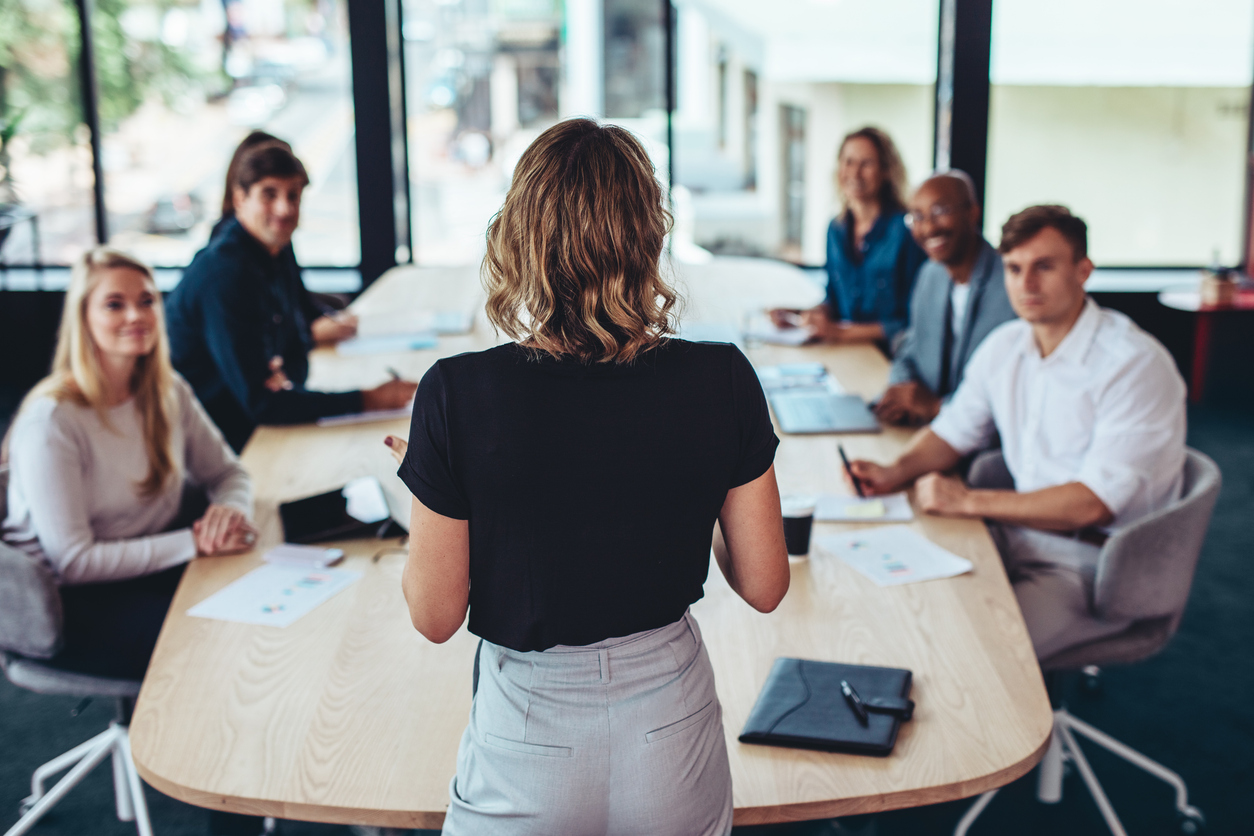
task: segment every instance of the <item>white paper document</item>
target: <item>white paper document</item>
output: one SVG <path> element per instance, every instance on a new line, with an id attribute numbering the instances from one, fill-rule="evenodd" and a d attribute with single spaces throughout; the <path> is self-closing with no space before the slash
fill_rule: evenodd
<path id="1" fill-rule="evenodd" d="M 330 427 L 393 420 L 400 418 L 409 418 L 412 414 L 412 403 L 406 407 L 390 410 L 379 410 L 318 418 L 315 424 L 320 427 Z"/>
<path id="2" fill-rule="evenodd" d="M 343 549 L 287 543 L 283 543 L 268 550 L 263 556 L 263 560 L 270 564 L 308 570 L 326 569 L 342 560 L 344 556 Z"/>
<path id="3" fill-rule="evenodd" d="M 906 494 L 898 493 L 883 496 L 862 498 L 855 496 L 824 494 L 818 498 L 814 517 L 816 521 L 833 522 L 904 522 L 912 520 L 914 515 Z"/>
<path id="4" fill-rule="evenodd" d="M 267 564 L 248 573 L 189 609 L 189 616 L 269 626 L 286 627 L 349 586 L 361 576 L 362 572 L 339 569 L 313 569 Z"/>
<path id="5" fill-rule="evenodd" d="M 364 315 L 360 318 L 358 325 L 358 335 L 366 338 L 427 332 L 432 332 L 438 335 L 456 335 L 469 333 L 473 329 L 475 310 L 410 311 L 401 312 L 381 312 Z"/>
<path id="6" fill-rule="evenodd" d="M 373 336 L 357 336 L 340 342 L 336 347 L 336 352 L 342 356 L 354 356 L 381 353 L 397 353 L 434 347 L 439 343 L 434 331 L 421 331 L 419 332 Z"/>
<path id="7" fill-rule="evenodd" d="M 769 344 L 791 346 L 800 346 L 812 338 L 811 332 L 803 327 L 780 328 L 773 323 L 767 314 L 760 314 L 752 316 L 749 321 L 745 330 L 745 337 L 750 340 Z"/>
<path id="8" fill-rule="evenodd" d="M 836 535 L 825 535 L 815 538 L 819 549 L 837 557 L 879 586 L 884 587 L 955 576 L 972 570 L 971 562 L 939 547 L 906 525 L 872 528 Z"/>

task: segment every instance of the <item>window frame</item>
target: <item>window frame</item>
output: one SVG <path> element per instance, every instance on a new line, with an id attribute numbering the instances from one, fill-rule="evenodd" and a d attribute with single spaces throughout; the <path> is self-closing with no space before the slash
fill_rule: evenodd
<path id="1" fill-rule="evenodd" d="M 403 0 L 387 0 L 381 3 L 347 3 L 350 36 L 360 245 L 359 272 L 363 289 L 393 265 L 413 262 L 412 215 L 407 140 L 404 59 L 400 29 L 403 18 Z M 993 0 L 939 0 L 938 70 L 934 93 L 934 160 L 937 167 L 960 167 L 971 175 L 983 202 L 987 173 Z M 84 122 L 89 130 L 92 159 L 96 241 L 108 241 L 105 189 L 101 158 L 101 132 L 91 19 L 95 9 L 92 0 L 73 0 L 79 21 L 80 45 L 79 75 Z M 1254 88 L 1252 84 L 1247 131 L 1241 251 L 1244 258 L 1238 267 L 1248 270 L 1254 259 Z M 663 12 L 668 155 L 673 161 L 676 61 L 676 8 L 671 0 L 660 0 Z M 36 263 L 3 262 L 0 271 L 65 266 L 43 262 L 42 253 Z M 309 264 L 312 269 L 354 271 L 352 267 Z M 1136 266 L 1136 270 L 1182 269 L 1178 266 Z M 1125 269 L 1124 265 L 1108 265 L 1108 269 Z"/>

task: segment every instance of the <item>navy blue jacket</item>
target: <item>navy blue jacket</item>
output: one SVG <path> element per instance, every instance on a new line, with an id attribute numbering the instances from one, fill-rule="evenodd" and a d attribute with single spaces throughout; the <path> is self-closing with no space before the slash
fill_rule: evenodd
<path id="1" fill-rule="evenodd" d="M 234 449 L 240 451 L 257 425 L 305 423 L 321 417 L 361 411 L 361 392 L 324 393 L 304 389 L 309 370 L 307 353 L 314 346 L 309 323 L 318 314 L 302 284 L 294 257 L 288 249 L 274 257 L 233 218 L 195 257 L 165 304 L 173 364 L 193 388 L 201 403 Z M 272 357 L 283 359 L 283 370 L 295 388 L 274 393 L 266 387 Z"/>
<path id="2" fill-rule="evenodd" d="M 829 227 L 827 243 L 827 264 L 828 282 L 826 303 L 835 318 L 857 322 L 880 322 L 889 346 L 908 324 L 910 299 L 916 276 L 926 257 L 904 224 L 904 211 L 890 214 L 881 214 L 865 237 L 858 253 L 852 249 L 848 229 L 848 215 L 834 219 Z"/>

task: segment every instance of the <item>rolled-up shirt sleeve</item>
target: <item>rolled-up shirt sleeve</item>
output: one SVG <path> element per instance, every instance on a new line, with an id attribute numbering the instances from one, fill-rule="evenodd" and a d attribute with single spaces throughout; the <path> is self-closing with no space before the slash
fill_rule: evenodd
<path id="1" fill-rule="evenodd" d="M 438 361 L 423 377 L 416 391 L 407 452 L 397 473 L 414 496 L 428 509 L 446 517 L 465 520 L 470 518 L 469 502 L 455 474 L 450 451 L 445 383 Z"/>
<path id="2" fill-rule="evenodd" d="M 994 348 L 987 339 L 971 357 L 963 381 L 948 402 L 943 405 L 937 417 L 930 426 L 930 430 L 963 456 L 988 447 L 996 431 L 992 405 L 987 388 L 990 366 L 994 359 Z"/>
<path id="3" fill-rule="evenodd" d="M 765 395 L 760 382 L 749 360 L 735 347 L 731 345 L 732 361 L 731 375 L 733 400 L 741 438 L 740 457 L 733 471 L 729 487 L 737 487 L 753 481 L 763 475 L 771 467 L 779 441 L 771 422 Z"/>
<path id="4" fill-rule="evenodd" d="M 1183 382 L 1170 366 L 1170 360 L 1156 354 L 1147 353 L 1134 357 L 1102 393 L 1096 409 L 1096 423 L 1091 443 L 1081 463 L 1076 480 L 1090 489 L 1114 516 L 1116 525 L 1137 498 L 1144 495 L 1156 474 L 1180 472 L 1183 468 L 1186 425 Z"/>

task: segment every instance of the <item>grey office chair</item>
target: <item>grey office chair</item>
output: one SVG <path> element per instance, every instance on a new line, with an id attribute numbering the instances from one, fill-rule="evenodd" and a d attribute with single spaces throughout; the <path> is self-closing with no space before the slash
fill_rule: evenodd
<path id="1" fill-rule="evenodd" d="M 1175 633 L 1183 614 L 1198 559 L 1221 484 L 1220 469 L 1208 456 L 1187 448 L 1182 497 L 1168 507 L 1118 530 L 1102 547 L 1096 574 L 1093 607 L 1098 617 L 1133 621 L 1123 633 L 1069 647 L 1041 661 L 1042 670 L 1049 672 L 1136 662 L 1158 652 Z M 1079 719 L 1062 707 L 1055 710 L 1052 739 L 1039 768 L 1037 797 L 1045 804 L 1061 801 L 1064 763 L 1074 763 L 1114 835 L 1126 836 L 1126 832 L 1073 735 L 1081 735 L 1174 787 L 1182 831 L 1187 834 L 1199 833 L 1205 824 L 1200 810 L 1188 804 L 1187 789 L 1179 775 Z M 1013 488 L 1014 484 L 999 450 L 978 456 L 968 473 L 968 482 L 974 487 Z M 980 796 L 956 826 L 955 836 L 963 836 L 996 794 L 995 789 Z"/>
<path id="2" fill-rule="evenodd" d="M 105 731 L 34 770 L 31 795 L 20 802 L 21 817 L 4 836 L 18 836 L 29 831 L 44 814 L 107 757 L 112 759 L 117 814 L 120 821 L 134 821 L 140 836 L 153 835 L 142 785 L 132 760 L 127 725 L 141 683 L 62 670 L 55 666 L 55 658 L 62 645 L 62 614 L 59 590 L 52 570 L 40 560 L 0 543 L 0 666 L 11 683 L 38 693 L 79 697 L 115 698 L 119 715 Z M 8 469 L 0 466 L 0 521 L 7 516 Z M 49 791 L 44 786 L 53 775 L 69 770 Z"/>

